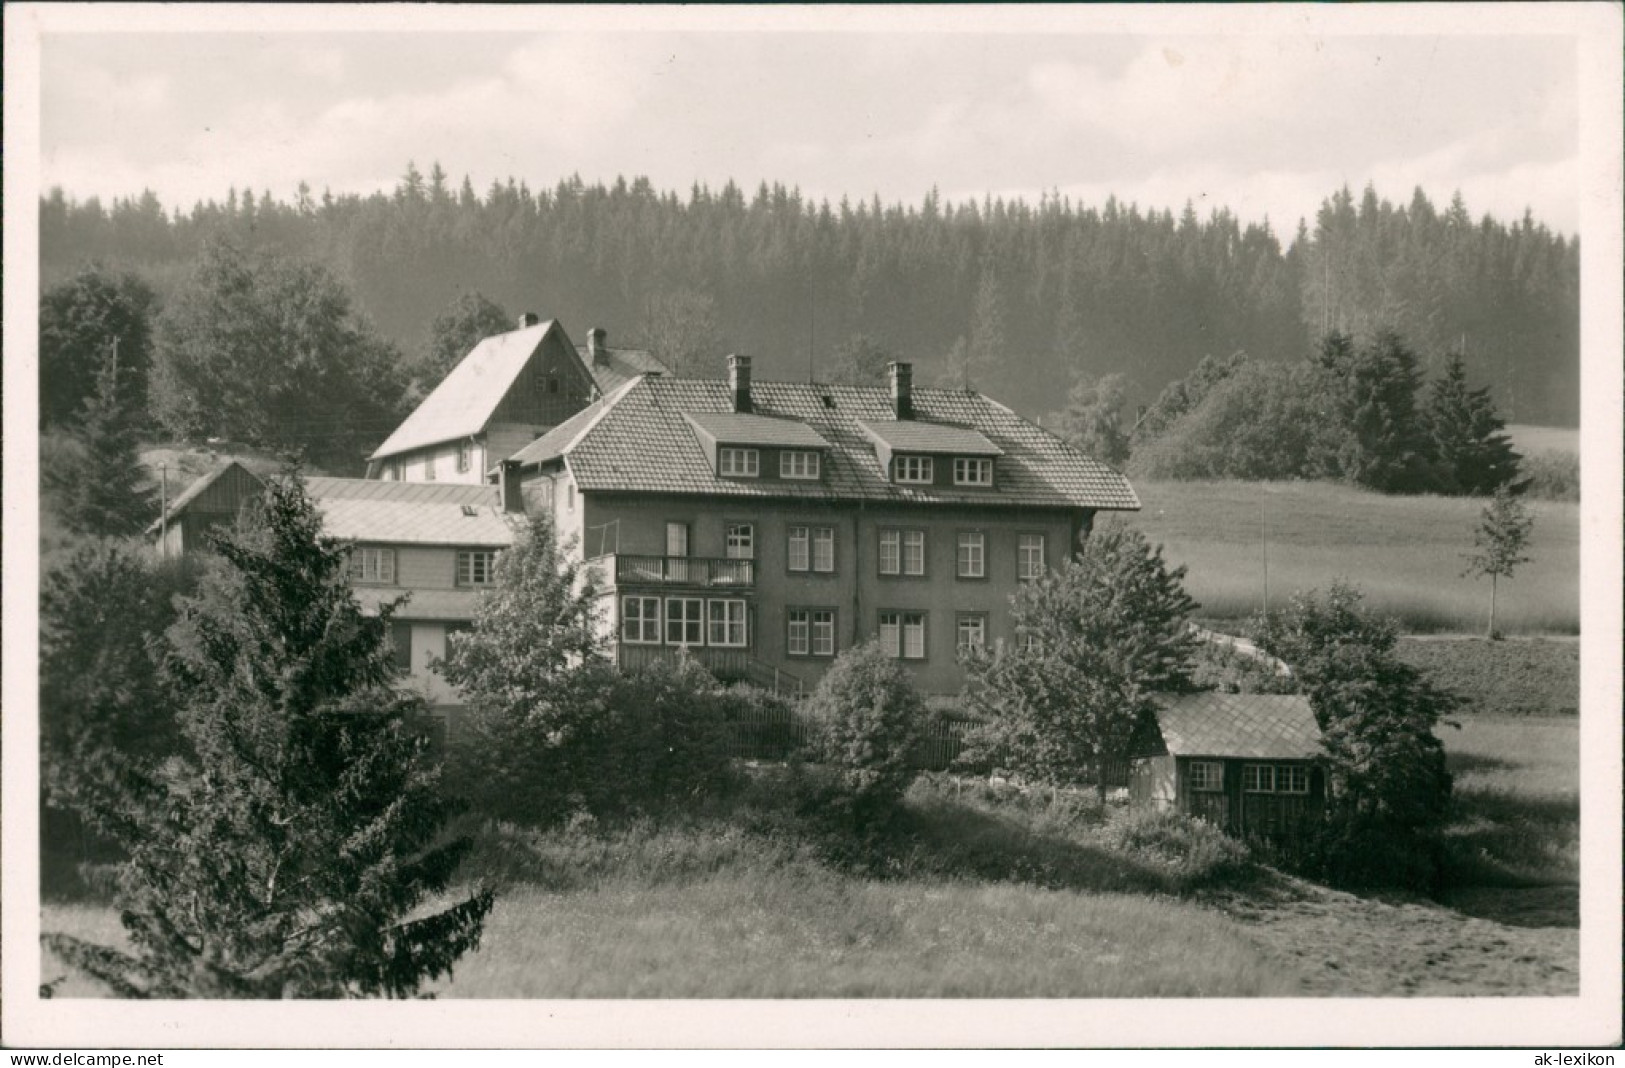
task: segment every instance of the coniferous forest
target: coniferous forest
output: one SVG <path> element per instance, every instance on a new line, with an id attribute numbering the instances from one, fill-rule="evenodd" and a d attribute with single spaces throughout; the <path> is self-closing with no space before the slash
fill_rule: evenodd
<path id="1" fill-rule="evenodd" d="M 359 311 L 408 363 L 424 359 L 434 320 L 462 294 L 478 292 L 510 311 L 532 310 L 561 320 L 579 341 L 590 326 L 604 326 L 612 343 L 714 355 L 715 366 L 679 366 L 680 372 L 716 374 L 726 351 L 750 353 L 765 378 L 819 377 L 856 338 L 915 364 L 922 381 L 974 385 L 1030 416 L 1051 413 L 1076 377 L 1124 373 L 1130 405 L 1148 403 L 1207 356 L 1299 361 L 1328 333 L 1402 335 L 1432 378 L 1459 352 L 1469 381 L 1488 388 L 1507 422 L 1576 425 L 1579 373 L 1578 238 L 1554 233 L 1534 219 L 1474 218 L 1458 195 L 1441 209 L 1420 188 L 1403 204 L 1343 188 L 1329 193 L 1315 219 L 1291 222 L 1292 234 L 1238 220 L 1226 210 L 1145 211 L 1119 201 L 1083 205 L 1064 198 L 946 202 L 933 191 L 919 205 L 883 204 L 878 199 L 815 203 L 780 185 L 660 192 L 645 179 L 591 185 L 572 177 L 543 190 L 509 178 L 481 192 L 435 165 L 427 177 L 411 166 L 389 195 L 317 194 L 302 186 L 292 203 L 242 188 L 185 212 L 168 212 L 151 192 L 106 204 L 53 190 L 41 202 L 42 286 L 59 285 L 90 262 L 139 276 L 163 302 L 191 279 L 211 242 L 322 264 L 346 287 Z"/>

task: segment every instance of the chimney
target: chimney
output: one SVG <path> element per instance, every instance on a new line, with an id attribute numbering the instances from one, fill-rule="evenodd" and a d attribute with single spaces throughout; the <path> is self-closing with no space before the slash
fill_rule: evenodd
<path id="1" fill-rule="evenodd" d="M 733 410 L 738 413 L 750 413 L 752 409 L 751 388 L 751 360 L 749 356 L 737 355 L 729 355 L 727 359 L 728 381 L 733 400 Z"/>
<path id="2" fill-rule="evenodd" d="M 536 326 L 541 322 L 540 316 L 534 312 L 523 312 L 518 319 L 518 328 L 523 329 Z"/>
<path id="3" fill-rule="evenodd" d="M 907 362 L 890 362 L 888 366 L 891 396 L 893 404 L 895 419 L 900 420 L 912 420 L 914 415 L 912 403 L 912 365 Z"/>
<path id="4" fill-rule="evenodd" d="M 606 345 L 607 331 L 602 327 L 593 327 L 588 334 L 588 346 L 589 362 L 594 365 L 608 364 L 608 351 Z"/>
<path id="5" fill-rule="evenodd" d="M 519 464 L 511 460 L 503 460 L 499 466 L 500 489 L 500 508 L 504 513 L 523 514 L 525 510 L 522 493 Z"/>

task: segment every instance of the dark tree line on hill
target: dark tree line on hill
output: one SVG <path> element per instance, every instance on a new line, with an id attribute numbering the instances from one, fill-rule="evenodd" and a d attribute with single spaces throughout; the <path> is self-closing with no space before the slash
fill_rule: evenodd
<path id="1" fill-rule="evenodd" d="M 51 286 L 91 259 L 134 272 L 165 297 L 182 287 L 211 239 L 321 263 L 348 286 L 359 309 L 413 362 L 424 359 L 430 325 L 460 293 L 478 292 L 502 307 L 558 317 L 577 333 L 602 324 L 614 343 L 644 343 L 685 371 L 706 371 L 728 350 L 751 353 L 767 377 L 827 376 L 834 350 L 856 337 L 917 364 L 923 380 L 976 384 L 1025 412 L 1044 412 L 1077 374 L 1125 373 L 1132 401 L 1148 400 L 1206 356 L 1242 351 L 1263 360 L 1295 361 L 1327 332 L 1365 337 L 1392 329 L 1427 354 L 1461 351 L 1470 378 L 1491 385 L 1499 409 L 1513 422 L 1574 423 L 1578 406 L 1578 241 L 1549 231 L 1527 215 L 1514 223 L 1472 218 L 1458 196 L 1441 213 L 1419 189 L 1405 205 L 1338 190 L 1286 245 L 1267 225 L 1244 225 L 1227 211 L 1143 211 L 1113 199 L 1098 207 L 1046 195 L 1036 205 L 1019 201 L 945 202 L 934 192 L 916 207 L 865 200 L 815 203 L 780 185 L 659 192 L 645 179 L 589 185 L 574 177 L 542 190 L 509 179 L 480 192 L 435 167 L 427 177 L 410 166 L 392 194 L 316 196 L 303 187 L 291 203 L 242 190 L 172 215 L 150 193 L 105 205 L 52 191 L 41 203 L 43 278 Z"/>

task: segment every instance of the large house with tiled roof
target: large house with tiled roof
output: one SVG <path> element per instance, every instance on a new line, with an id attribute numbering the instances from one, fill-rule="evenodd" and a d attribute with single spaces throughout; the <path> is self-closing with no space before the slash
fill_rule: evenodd
<path id="1" fill-rule="evenodd" d="M 1016 639 L 1007 614 L 1010 594 L 1069 555 L 1099 511 L 1138 509 L 1140 503 L 1125 477 L 980 393 L 949 389 L 914 389 L 909 364 L 893 364 L 888 387 L 752 381 L 748 357 L 733 356 L 724 381 L 646 375 L 627 381 L 495 466 L 506 497 L 547 516 L 597 570 L 605 589 L 602 618 L 623 666 L 685 650 L 725 679 L 747 679 L 793 689 L 812 685 L 839 652 L 871 637 L 910 666 L 927 692 L 957 693 L 964 679 L 958 658 L 966 647 Z"/>
<path id="2" fill-rule="evenodd" d="M 637 375 L 664 370 L 659 361 L 646 351 L 608 347 L 603 329 L 590 330 L 587 346 L 575 347 L 558 323 L 526 313 L 515 330 L 485 338 L 467 354 L 369 458 L 367 477 L 394 481 L 482 483 L 487 469 L 606 393 Z"/>

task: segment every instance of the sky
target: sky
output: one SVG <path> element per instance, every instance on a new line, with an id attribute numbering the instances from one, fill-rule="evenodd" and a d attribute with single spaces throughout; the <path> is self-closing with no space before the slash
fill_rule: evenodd
<path id="1" fill-rule="evenodd" d="M 1578 231 L 1581 175 L 1577 65 L 1573 37 L 1459 32 L 1357 35 L 1304 32 L 1281 20 L 1249 34 L 1190 34 L 1167 22 L 1168 32 L 1025 32 L 1024 26 L 917 24 L 911 29 L 792 32 L 631 30 L 611 25 L 552 33 L 533 16 L 513 32 L 53 33 L 43 39 L 41 66 L 41 187 L 105 199 L 153 190 L 169 208 L 248 187 L 290 200 L 302 180 L 315 191 L 366 192 L 392 188 L 411 161 L 426 173 L 437 160 L 457 183 L 467 174 L 479 190 L 511 175 L 542 189 L 573 173 L 589 182 L 644 175 L 660 190 L 780 181 L 814 198 L 917 202 L 935 187 L 948 200 L 1057 192 L 1096 205 L 1111 194 L 1144 207 L 1225 206 L 1248 222 L 1266 218 L 1285 237 L 1343 183 L 1403 203 L 1418 185 L 1441 207 L 1459 189 L 1473 213 L 1515 219 L 1527 208 L 1556 231 Z"/>

